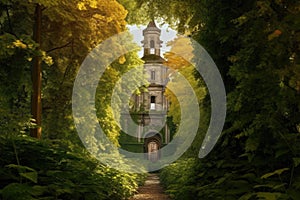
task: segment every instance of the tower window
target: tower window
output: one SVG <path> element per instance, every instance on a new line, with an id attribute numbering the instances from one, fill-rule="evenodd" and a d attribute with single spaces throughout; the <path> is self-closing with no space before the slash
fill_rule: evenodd
<path id="1" fill-rule="evenodd" d="M 150 54 L 154 54 L 155 52 L 155 45 L 154 40 L 151 40 L 150 43 Z"/>
<path id="2" fill-rule="evenodd" d="M 151 80 L 155 80 L 155 71 L 151 71 Z"/>
<path id="3" fill-rule="evenodd" d="M 155 110 L 155 105 L 156 97 L 155 96 L 151 96 L 150 103 L 150 110 Z"/>
<path id="4" fill-rule="evenodd" d="M 150 48 L 155 48 L 155 45 L 154 40 L 151 40 L 150 43 Z"/>

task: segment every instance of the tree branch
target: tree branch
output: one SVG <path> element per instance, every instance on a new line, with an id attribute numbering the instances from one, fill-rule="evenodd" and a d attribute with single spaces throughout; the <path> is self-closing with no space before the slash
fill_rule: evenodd
<path id="1" fill-rule="evenodd" d="M 46 51 L 47 53 L 60 49 L 67 47 L 74 42 L 73 41 L 73 40 L 69 42 L 64 45 L 57 47 L 51 49 Z"/>
<path id="2" fill-rule="evenodd" d="M 18 39 L 20 38 L 13 32 L 13 28 L 10 17 L 9 10 L 8 6 L 6 4 L 6 12 L 8 23 L 9 29 L 8 34 L 9 32 L 12 36 L 13 35 Z"/>
<path id="3" fill-rule="evenodd" d="M 9 25 L 10 32 L 13 32 L 13 30 L 10 18 L 8 6 L 6 6 L 6 13 L 8 21 L 8 25 Z"/>

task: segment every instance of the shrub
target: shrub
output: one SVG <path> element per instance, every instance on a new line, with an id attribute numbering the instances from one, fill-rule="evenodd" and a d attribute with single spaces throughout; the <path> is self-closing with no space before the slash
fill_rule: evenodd
<path id="1" fill-rule="evenodd" d="M 6 200 L 39 199 L 62 199 L 66 200 L 87 199 L 126 199 L 132 195 L 136 190 L 139 184 L 143 179 L 142 175 L 123 173 L 100 164 L 97 160 L 87 153 L 82 147 L 73 145 L 68 141 L 64 140 L 60 141 L 43 141 L 34 139 L 27 136 L 17 136 L 19 137 L 7 138 L 0 137 L 0 189 L 0 199 Z M 120 160 L 116 155 L 116 163 Z"/>

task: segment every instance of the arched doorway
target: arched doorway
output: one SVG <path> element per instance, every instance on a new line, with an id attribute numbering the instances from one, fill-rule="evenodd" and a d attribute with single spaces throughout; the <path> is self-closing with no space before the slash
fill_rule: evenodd
<path id="1" fill-rule="evenodd" d="M 157 161 L 159 159 L 158 154 L 158 152 L 159 148 L 157 143 L 152 141 L 153 142 L 149 142 L 148 145 L 148 160 L 149 160 L 153 162 Z"/>
<path id="2" fill-rule="evenodd" d="M 160 159 L 160 155 L 159 150 L 161 147 L 161 138 L 160 134 L 151 132 L 153 133 L 147 133 L 145 140 L 144 141 L 144 152 L 147 153 L 147 159 L 153 162 L 155 162 Z"/>

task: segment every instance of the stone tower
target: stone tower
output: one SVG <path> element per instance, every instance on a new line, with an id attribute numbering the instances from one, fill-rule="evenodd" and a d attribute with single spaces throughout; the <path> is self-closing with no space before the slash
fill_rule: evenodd
<path id="1" fill-rule="evenodd" d="M 161 47 L 162 41 L 160 40 L 161 30 L 156 25 L 154 21 L 151 21 L 143 32 L 144 40 L 142 41 L 144 52 L 142 59 L 144 62 L 144 73 L 148 79 L 149 85 L 146 90 L 139 95 L 133 95 L 132 98 L 134 110 L 130 112 L 130 117 L 135 119 L 139 126 L 138 126 L 137 130 L 126 130 L 129 131 L 134 131 L 135 138 L 129 139 L 121 135 L 121 146 L 126 148 L 131 151 L 148 153 L 148 159 L 155 161 L 160 158 L 157 151 L 165 145 L 169 143 L 170 139 L 170 132 L 166 122 L 168 106 L 168 102 L 164 94 L 167 82 L 168 82 L 168 69 L 163 64 L 165 60 L 161 56 Z M 150 127 L 161 127 L 159 131 L 155 128 Z M 151 126 L 149 125 L 151 121 Z"/>

